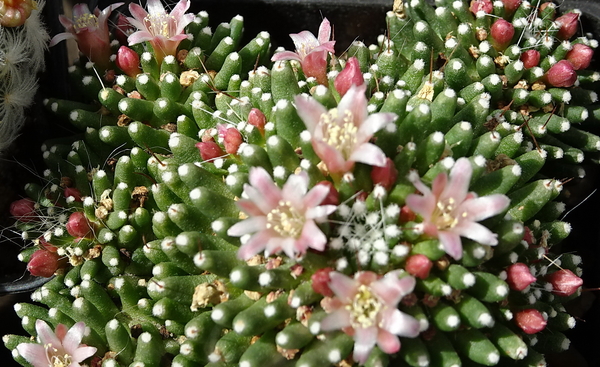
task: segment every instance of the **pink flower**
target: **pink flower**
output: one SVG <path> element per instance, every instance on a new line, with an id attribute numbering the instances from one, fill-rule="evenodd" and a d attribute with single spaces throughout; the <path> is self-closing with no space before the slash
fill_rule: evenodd
<path id="1" fill-rule="evenodd" d="M 92 15 L 86 3 L 80 3 L 73 6 L 73 21 L 63 15 L 59 15 L 59 20 L 68 32 L 61 33 L 54 36 L 50 43 L 51 47 L 62 41 L 68 39 L 76 39 L 79 50 L 100 68 L 106 70 L 109 66 L 109 59 L 111 55 L 109 32 L 107 22 L 112 11 L 124 3 L 117 3 L 113 4 L 101 11 L 97 7 Z"/>
<path id="2" fill-rule="evenodd" d="M 260 167 L 252 167 L 249 176 L 250 185 L 246 184 L 244 188 L 244 193 L 248 198 L 237 201 L 237 206 L 251 217 L 232 226 L 228 231 L 229 236 L 242 236 L 251 233 L 255 234 L 238 250 L 238 258 L 248 259 L 264 250 L 267 256 L 282 251 L 290 258 L 295 259 L 304 254 L 309 247 L 319 251 L 324 251 L 327 238 L 316 224 L 335 210 L 336 206 L 330 205 L 320 205 L 329 193 L 329 187 L 322 185 L 316 185 L 308 192 L 308 175 L 304 172 L 290 175 L 287 181 L 281 189 L 276 186 L 266 170 Z"/>
<path id="3" fill-rule="evenodd" d="M 416 281 L 412 276 L 406 276 L 400 277 L 402 270 L 394 270 L 380 278 L 375 273 L 368 271 L 359 272 L 355 274 L 353 279 L 345 275 L 334 271 L 329 274 L 330 280 L 329 287 L 336 296 L 330 302 L 331 310 L 326 311 L 330 313 L 321 322 L 321 330 L 328 331 L 342 329 L 355 339 L 353 358 L 361 364 L 364 364 L 376 343 L 384 353 L 391 354 L 400 351 L 400 342 L 397 336 L 409 337 L 414 338 L 419 334 L 420 324 L 416 319 L 398 310 L 397 305 L 402 298 L 413 291 Z"/>
<path id="4" fill-rule="evenodd" d="M 179 44 L 183 40 L 188 37 L 184 32 L 184 28 L 195 19 L 194 14 L 185 14 L 191 3 L 187 0 L 180 0 L 171 12 L 167 13 L 159 0 L 148 0 L 147 5 L 148 11 L 145 11 L 139 4 L 132 3 L 128 6 L 133 18 L 127 18 L 131 24 L 139 30 L 128 37 L 129 45 L 137 44 L 145 41 L 149 41 L 153 48 L 156 60 L 160 63 L 166 55 L 175 55 Z"/>
<path id="5" fill-rule="evenodd" d="M 337 107 L 328 111 L 319 103 L 311 97 L 300 95 L 295 98 L 298 113 L 304 122 L 312 137 L 312 145 L 316 153 L 326 165 L 329 172 L 335 175 L 342 175 L 352 170 L 356 161 L 374 166 L 382 167 L 386 165 L 386 156 L 380 148 L 369 142 L 373 134 L 395 119 L 396 115 L 392 113 L 377 113 L 368 115 L 367 108 L 367 100 L 365 95 L 366 85 L 358 86 L 352 86 L 341 100 Z"/>
<path id="6" fill-rule="evenodd" d="M 467 158 L 459 158 L 450 172 L 450 181 L 446 173 L 441 173 L 434 179 L 431 190 L 423 184 L 417 174 L 413 171 L 408 178 L 423 195 L 411 194 L 406 199 L 406 203 L 413 211 L 421 216 L 423 221 L 423 230 L 425 234 L 439 239 L 447 253 L 458 261 L 462 256 L 462 245 L 460 237 L 466 237 L 485 245 L 494 245 L 498 243 L 497 236 L 484 226 L 476 222 L 500 213 L 509 206 L 510 200 L 505 195 L 497 194 L 477 198 L 475 193 L 468 191 L 472 170 L 471 164 Z"/>
<path id="7" fill-rule="evenodd" d="M 349 89 L 353 85 L 359 86 L 363 84 L 364 80 L 357 57 L 352 57 L 348 59 L 344 68 L 338 75 L 335 79 L 334 84 L 335 88 L 340 95 L 340 96 L 344 96 Z"/>
<path id="8" fill-rule="evenodd" d="M 335 53 L 334 49 L 335 41 L 330 41 L 331 35 L 331 26 L 327 18 L 324 18 L 319 28 L 318 38 L 308 31 L 303 31 L 297 34 L 290 34 L 296 48 L 296 52 L 286 51 L 277 53 L 272 57 L 272 61 L 287 60 L 296 60 L 300 62 L 304 73 L 307 77 L 315 77 L 320 84 L 327 85 L 327 61 L 328 53 Z"/>
<path id="9" fill-rule="evenodd" d="M 35 367 L 61 366 L 76 367 L 81 367 L 79 363 L 90 357 L 96 353 L 97 348 L 81 344 L 85 329 L 85 322 L 79 322 L 74 325 L 67 332 L 67 327 L 62 324 L 57 325 L 55 333 L 51 330 L 47 323 L 41 320 L 36 320 L 36 329 L 40 343 L 39 344 L 27 343 L 21 343 L 16 348 L 21 356 Z"/>

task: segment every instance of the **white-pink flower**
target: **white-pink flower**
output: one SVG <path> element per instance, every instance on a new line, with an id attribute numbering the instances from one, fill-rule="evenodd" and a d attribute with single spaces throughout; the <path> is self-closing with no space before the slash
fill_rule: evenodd
<path id="1" fill-rule="evenodd" d="M 296 60 L 300 62 L 304 73 L 307 77 L 315 77 L 320 84 L 327 85 L 327 61 L 328 53 L 335 53 L 334 49 L 335 41 L 330 41 L 331 35 L 331 25 L 327 18 L 324 18 L 319 28 L 318 38 L 308 31 L 303 31 L 297 34 L 290 34 L 296 48 L 296 52 L 286 51 L 276 53 L 272 58 L 272 61 L 287 60 Z"/>
<path id="2" fill-rule="evenodd" d="M 384 353 L 391 354 L 400 351 L 400 343 L 398 336 L 415 338 L 420 332 L 420 323 L 415 318 L 400 311 L 397 307 L 402 298 L 413 291 L 416 281 L 412 276 L 402 276 L 402 270 L 394 270 L 380 278 L 376 273 L 369 271 L 364 271 L 356 273 L 353 278 L 337 272 L 331 272 L 329 286 L 335 295 L 329 302 L 329 314 L 321 322 L 321 330 L 328 331 L 341 329 L 353 337 L 355 342 L 353 357 L 359 364 L 364 364 L 376 343 Z"/>
<path id="3" fill-rule="evenodd" d="M 455 259 L 460 259 L 462 255 L 461 235 L 485 245 L 498 245 L 497 235 L 484 226 L 476 222 L 490 217 L 500 213 L 508 207 L 510 201 L 507 196 L 500 194 L 477 197 L 475 193 L 468 191 L 472 173 L 472 166 L 467 158 L 460 158 L 455 163 L 450 173 L 449 182 L 447 173 L 441 173 L 434 179 L 431 190 L 422 183 L 415 171 L 410 174 L 409 179 L 423 195 L 411 194 L 406 199 L 406 203 L 410 209 L 421 216 L 423 220 L 423 230 L 425 234 L 439 239 L 447 253 Z"/>
<path id="4" fill-rule="evenodd" d="M 242 259 L 248 259 L 264 250 L 267 256 L 282 251 L 289 257 L 293 259 L 300 257 L 310 248 L 320 251 L 324 250 L 327 239 L 316 223 L 323 220 L 337 208 L 333 205 L 318 205 L 329 195 L 329 188 L 325 185 L 316 185 L 308 192 L 308 175 L 304 172 L 290 175 L 283 188 L 277 187 L 265 169 L 258 167 L 254 167 L 250 169 L 249 178 L 250 185 L 246 184 L 243 189 L 247 199 L 238 200 L 237 205 L 250 217 L 230 227 L 227 235 L 234 236 L 241 236 L 254 233 L 252 237 L 239 248 L 238 257 Z"/>
<path id="5" fill-rule="evenodd" d="M 58 324 L 54 333 L 45 321 L 37 320 L 35 325 L 40 344 L 26 343 L 21 343 L 16 348 L 20 355 L 35 367 L 63 366 L 68 367 L 80 367 L 79 363 L 92 356 L 96 353 L 97 348 L 81 344 L 85 329 L 85 322 L 79 322 L 74 325 L 67 332 L 67 327 L 62 324 Z"/>
<path id="6" fill-rule="evenodd" d="M 384 167 L 386 163 L 386 157 L 383 151 L 369 141 L 376 132 L 395 119 L 396 115 L 392 113 L 376 113 L 369 115 L 367 110 L 366 85 L 358 86 L 352 86 L 341 99 L 337 107 L 328 111 L 325 107 L 311 97 L 300 95 L 295 97 L 297 112 L 304 122 L 312 138 L 312 145 L 316 153 L 326 166 L 329 172 L 335 175 L 342 175 L 352 170 L 356 161 L 374 166 Z"/>
<path id="7" fill-rule="evenodd" d="M 166 55 L 175 55 L 179 44 L 183 40 L 188 37 L 184 32 L 184 28 L 195 19 L 194 14 L 184 14 L 190 7 L 190 0 L 180 0 L 171 12 L 167 13 L 159 0 L 148 0 L 147 5 L 148 11 L 144 10 L 139 4 L 132 3 L 128 6 L 133 18 L 128 18 L 130 23 L 139 30 L 128 37 L 129 45 L 140 43 L 145 41 L 149 41 L 154 51 L 156 59 L 160 63 Z"/>

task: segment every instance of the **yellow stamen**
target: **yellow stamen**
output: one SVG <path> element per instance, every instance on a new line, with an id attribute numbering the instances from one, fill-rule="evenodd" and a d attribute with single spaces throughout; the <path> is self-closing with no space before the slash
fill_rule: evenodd
<path id="1" fill-rule="evenodd" d="M 293 207 L 289 201 L 280 201 L 277 207 L 267 214 L 267 221 L 266 228 L 275 230 L 277 232 L 283 237 L 298 238 L 301 234 L 305 223 L 305 219 L 297 209 Z"/>
<path id="2" fill-rule="evenodd" d="M 351 323 L 353 327 L 366 328 L 373 326 L 376 322 L 377 315 L 382 308 L 382 305 L 379 299 L 373 295 L 368 287 L 364 284 L 358 287 L 358 291 L 354 298 L 352 304 L 346 306 L 346 309 L 351 313 Z"/>

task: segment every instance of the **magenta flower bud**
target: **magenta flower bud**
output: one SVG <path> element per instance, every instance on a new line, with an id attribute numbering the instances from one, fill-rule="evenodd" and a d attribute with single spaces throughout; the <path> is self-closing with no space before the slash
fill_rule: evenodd
<path id="1" fill-rule="evenodd" d="M 470 10 L 475 16 L 478 12 L 482 11 L 488 14 L 492 13 L 493 9 L 493 5 L 491 0 L 472 0 L 470 6 Z"/>
<path id="2" fill-rule="evenodd" d="M 387 157 L 385 166 L 381 167 L 375 166 L 372 169 L 371 174 L 371 178 L 374 184 L 378 184 L 385 188 L 389 192 L 393 186 L 396 182 L 398 173 L 393 161 Z"/>
<path id="3" fill-rule="evenodd" d="M 262 111 L 256 108 L 252 108 L 250 111 L 247 119 L 249 124 L 256 127 L 260 132 L 264 137 L 264 131 L 266 123 L 266 117 Z"/>
<path id="4" fill-rule="evenodd" d="M 339 205 L 339 193 L 333 184 L 329 181 L 322 181 L 317 184 L 317 185 L 321 185 L 327 187 L 329 191 L 321 203 L 321 205 L 335 205 L 335 206 Z"/>
<path id="5" fill-rule="evenodd" d="M 139 55 L 134 51 L 130 48 L 126 46 L 121 46 L 117 52 L 116 64 L 124 73 L 133 78 L 137 75 L 141 73 L 140 66 L 140 62 Z"/>
<path id="6" fill-rule="evenodd" d="M 64 196 L 67 198 L 72 196 L 76 202 L 82 202 L 82 199 L 80 191 L 78 189 L 70 187 L 68 187 L 64 189 Z"/>
<path id="7" fill-rule="evenodd" d="M 406 260 L 405 269 L 408 273 L 418 278 L 422 279 L 426 279 L 429 275 L 429 273 L 433 264 L 431 260 L 427 256 L 420 254 L 411 256 Z"/>
<path id="8" fill-rule="evenodd" d="M 578 43 L 572 46 L 574 47 L 567 53 L 566 58 L 573 66 L 574 69 L 577 70 L 586 69 L 590 64 L 594 53 L 593 49 L 586 45 Z"/>
<path id="9" fill-rule="evenodd" d="M 527 69 L 534 67 L 539 65 L 540 59 L 540 55 L 539 51 L 535 50 L 527 50 L 521 54 L 520 60 L 523 62 L 523 66 Z"/>
<path id="10" fill-rule="evenodd" d="M 37 221 L 38 217 L 35 211 L 35 202 L 27 197 L 23 199 L 17 200 L 11 203 L 10 208 L 10 214 L 18 220 L 22 222 L 30 222 Z"/>
<path id="11" fill-rule="evenodd" d="M 543 315 L 538 310 L 534 309 L 526 309 L 517 312 L 515 318 L 517 325 L 527 334 L 534 334 L 543 330 L 546 326 L 547 322 Z"/>
<path id="12" fill-rule="evenodd" d="M 556 34 L 557 38 L 563 40 L 567 40 L 574 36 L 578 29 L 579 24 L 578 23 L 579 18 L 579 14 L 575 13 L 567 13 L 555 19 L 555 22 L 558 24 L 559 28 L 558 32 Z"/>
<path id="13" fill-rule="evenodd" d="M 225 156 L 225 152 L 222 149 L 216 142 L 212 141 L 207 141 L 205 142 L 200 142 L 196 143 L 196 146 L 199 150 L 201 156 L 204 161 L 210 161 L 215 159 L 221 157 Z"/>
<path id="14" fill-rule="evenodd" d="M 335 88 L 340 95 L 340 96 L 344 96 L 349 89 L 353 85 L 359 86 L 363 84 L 364 80 L 357 57 L 352 57 L 348 59 L 344 68 L 338 75 L 335 79 L 334 84 Z"/>
<path id="15" fill-rule="evenodd" d="M 515 33 L 514 26 L 509 22 L 503 19 L 499 19 L 491 26 L 490 33 L 492 38 L 493 46 L 498 50 L 504 50 L 510 43 Z"/>
<path id="16" fill-rule="evenodd" d="M 530 284 L 536 281 L 536 277 L 532 275 L 527 265 L 523 263 L 515 263 L 507 268 L 507 278 L 506 280 L 512 290 L 521 291 L 528 287 Z"/>
<path id="17" fill-rule="evenodd" d="M 311 285 L 315 292 L 327 297 L 331 297 L 334 295 L 333 291 L 329 288 L 329 283 L 331 280 L 329 275 L 333 270 L 332 268 L 329 267 L 317 270 L 311 277 L 312 282 Z"/>
<path id="18" fill-rule="evenodd" d="M 233 155 L 237 154 L 239 148 L 243 141 L 243 138 L 240 132 L 235 128 L 229 128 L 225 131 L 223 144 L 226 152 Z"/>
<path id="19" fill-rule="evenodd" d="M 578 289 L 583 284 L 583 280 L 568 269 L 562 269 L 558 271 L 548 275 L 544 278 L 553 286 L 552 293 L 559 296 L 569 296 L 575 293 Z"/>
<path id="20" fill-rule="evenodd" d="M 508 14 L 511 14 L 515 12 L 516 10 L 520 5 L 522 1 L 523 0 L 502 0 L 505 9 Z"/>
<path id="21" fill-rule="evenodd" d="M 565 60 L 561 60 L 555 64 L 546 72 L 545 77 L 548 83 L 555 87 L 569 87 L 573 86 L 577 79 L 577 75 L 575 70 L 573 66 L 569 61 Z"/>
<path id="22" fill-rule="evenodd" d="M 66 227 L 67 231 L 71 236 L 76 237 L 85 237 L 89 235 L 92 231 L 92 227 L 90 222 L 85 216 L 83 212 L 73 212 L 70 216 L 67 222 Z"/>
<path id="23" fill-rule="evenodd" d="M 34 276 L 51 277 L 64 263 L 56 252 L 51 252 L 44 249 L 39 249 L 34 252 L 31 256 L 27 266 L 27 270 Z"/>

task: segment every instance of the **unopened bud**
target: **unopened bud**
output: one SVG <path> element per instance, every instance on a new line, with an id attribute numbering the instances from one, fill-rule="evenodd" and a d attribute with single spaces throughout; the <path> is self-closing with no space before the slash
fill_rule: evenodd
<path id="1" fill-rule="evenodd" d="M 352 85 L 360 86 L 364 83 L 364 79 L 362 74 L 358 60 L 355 56 L 348 59 L 344 68 L 337 76 L 335 79 L 334 84 L 336 90 L 341 96 L 345 95 Z"/>
<path id="2" fill-rule="evenodd" d="M 534 334 L 543 330 L 546 326 L 547 322 L 543 315 L 538 310 L 534 309 L 526 309 L 517 312 L 515 318 L 517 325 L 527 334 Z"/>
<path id="3" fill-rule="evenodd" d="M 406 205 L 404 205 L 401 209 L 399 218 L 399 222 L 401 223 L 405 223 L 416 220 L 416 214 Z"/>
<path id="4" fill-rule="evenodd" d="M 236 154 L 239 148 L 243 141 L 243 138 L 240 132 L 235 128 L 228 128 L 225 132 L 223 139 L 223 144 L 227 153 L 232 154 Z"/>
<path id="5" fill-rule="evenodd" d="M 196 146 L 199 150 L 201 156 L 204 161 L 211 161 L 217 158 L 225 156 L 225 153 L 217 143 L 213 141 L 208 141 L 206 142 L 200 142 L 196 143 Z"/>
<path id="6" fill-rule="evenodd" d="M 569 61 L 565 60 L 561 60 L 552 66 L 546 73 L 545 78 L 549 84 L 555 87 L 569 87 L 573 86 L 577 79 L 577 75 L 575 70 L 573 66 Z"/>
<path id="7" fill-rule="evenodd" d="M 427 256 L 420 254 L 410 256 L 406 261 L 405 268 L 407 272 L 416 277 L 422 279 L 426 279 L 429 275 L 430 270 L 433 264 L 431 260 Z"/>
<path id="8" fill-rule="evenodd" d="M 470 6 L 470 11 L 476 16 L 478 12 L 482 11 L 488 14 L 492 13 L 493 9 L 493 4 L 491 0 L 472 0 Z"/>
<path id="9" fill-rule="evenodd" d="M 574 69 L 577 70 L 586 69 L 590 64 L 594 53 L 593 49 L 586 45 L 580 43 L 573 45 L 573 48 L 567 53 L 566 58 L 573 66 Z"/>
<path id="10" fill-rule="evenodd" d="M 117 52 L 116 65 L 126 74 L 132 78 L 141 73 L 140 66 L 140 62 L 139 55 L 134 51 L 130 48 L 126 46 L 121 46 Z"/>
<path id="11" fill-rule="evenodd" d="M 383 167 L 375 166 L 371 169 L 371 178 L 374 184 L 378 184 L 385 188 L 389 192 L 396 182 L 398 174 L 398 172 L 393 162 L 390 158 L 386 158 L 386 163 Z"/>
<path id="12" fill-rule="evenodd" d="M 329 267 L 317 270 L 311 277 L 312 282 L 311 285 L 315 292 L 327 297 L 331 297 L 334 295 L 333 291 L 329 288 L 329 283 L 331 280 L 329 274 L 333 269 Z"/>
<path id="13" fill-rule="evenodd" d="M 507 268 L 507 278 L 506 280 L 512 290 L 521 291 L 528 287 L 530 284 L 536 281 L 536 277 L 532 275 L 527 265 L 523 263 L 515 263 Z"/>
<path id="14" fill-rule="evenodd" d="M 83 212 L 78 211 L 71 214 L 66 224 L 67 231 L 71 236 L 76 237 L 85 237 L 91 233 L 92 229 L 91 224 L 85 216 Z"/>
<path id="15" fill-rule="evenodd" d="M 128 20 L 125 14 L 119 13 L 117 17 L 115 31 L 115 35 L 120 44 L 128 44 L 127 38 L 135 31 L 135 29 Z"/>
<path id="16" fill-rule="evenodd" d="M 520 60 L 523 62 L 523 66 L 527 69 L 534 67 L 539 65 L 540 59 L 540 55 L 539 51 L 535 50 L 527 50 L 521 54 Z"/>
<path id="17" fill-rule="evenodd" d="M 248 123 L 251 125 L 256 127 L 263 136 L 264 136 L 264 131 L 266 123 L 266 117 L 264 113 L 260 110 L 256 108 L 252 108 L 249 113 L 248 118 Z"/>
<path id="18" fill-rule="evenodd" d="M 515 33 L 514 26 L 509 22 L 503 19 L 499 19 L 491 26 L 490 33 L 492 40 L 493 46 L 498 50 L 504 50 L 510 43 Z"/>
<path id="19" fill-rule="evenodd" d="M 575 13 L 567 13 L 555 19 L 555 22 L 558 24 L 559 28 L 558 32 L 556 34 L 557 38 L 563 40 L 567 40 L 574 36 L 578 29 L 579 14 Z"/>
<path id="20" fill-rule="evenodd" d="M 545 279 L 547 281 L 553 286 L 552 293 L 558 296 L 569 296 L 575 293 L 583 283 L 583 280 L 568 269 L 562 269 L 546 276 Z"/>
<path id="21" fill-rule="evenodd" d="M 28 271 L 35 276 L 47 277 L 51 277 L 62 264 L 60 256 L 55 252 L 51 252 L 44 249 L 40 249 L 35 251 L 31 256 L 27 266 Z"/>
<path id="22" fill-rule="evenodd" d="M 71 197 L 73 197 L 76 202 L 82 202 L 82 199 L 80 191 L 78 189 L 70 187 L 68 187 L 64 189 L 64 195 L 66 198 Z"/>
<path id="23" fill-rule="evenodd" d="M 522 0 L 502 0 L 505 10 L 508 14 L 511 14 L 515 12 L 517 8 L 521 5 Z"/>
<path id="24" fill-rule="evenodd" d="M 10 214 L 18 220 L 22 222 L 28 222 L 37 221 L 38 217 L 35 211 L 35 202 L 27 197 L 23 199 L 17 200 L 11 203 L 10 208 Z"/>

